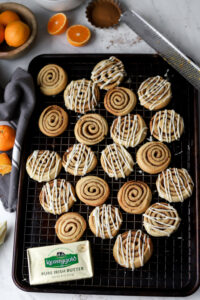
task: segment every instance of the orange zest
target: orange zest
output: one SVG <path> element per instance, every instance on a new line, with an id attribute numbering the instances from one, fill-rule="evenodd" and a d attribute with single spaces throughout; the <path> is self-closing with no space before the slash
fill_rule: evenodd
<path id="1" fill-rule="evenodd" d="M 12 149 L 14 145 L 16 132 L 12 127 L 5 125 L 0 125 L 0 151 L 7 151 Z"/>
<path id="2" fill-rule="evenodd" d="M 30 29 L 28 25 L 21 21 L 14 21 L 6 26 L 5 31 L 5 40 L 8 45 L 12 47 L 18 47 L 22 45 L 28 40 L 30 33 Z"/>
<path id="3" fill-rule="evenodd" d="M 0 174 L 3 175 L 10 173 L 12 168 L 12 164 L 10 159 L 7 154 L 8 153 L 1 153 L 0 156 Z"/>
<path id="4" fill-rule="evenodd" d="M 61 13 L 57 13 L 50 18 L 48 22 L 47 29 L 48 33 L 52 35 L 58 35 L 64 33 L 66 31 L 68 24 L 68 20 L 65 14 Z"/>
<path id="5" fill-rule="evenodd" d="M 67 31 L 67 39 L 70 44 L 76 47 L 80 47 L 85 45 L 89 40 L 91 36 L 91 32 L 90 32 L 89 28 L 83 25 L 74 25 L 70 27 L 69 27 Z"/>
<path id="6" fill-rule="evenodd" d="M 7 26 L 9 23 L 20 20 L 19 16 L 13 11 L 7 10 L 3 12 L 0 15 L 0 24 L 5 25 L 3 26 Z"/>
<path id="7" fill-rule="evenodd" d="M 4 27 L 1 23 L 0 25 L 0 45 L 4 40 L 4 35 L 5 37 L 4 32 Z"/>

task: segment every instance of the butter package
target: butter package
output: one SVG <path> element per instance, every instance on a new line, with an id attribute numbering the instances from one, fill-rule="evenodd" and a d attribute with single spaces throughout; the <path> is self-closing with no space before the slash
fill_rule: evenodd
<path id="1" fill-rule="evenodd" d="M 27 249 L 28 264 L 29 272 L 29 279 L 30 285 L 36 285 L 43 284 L 66 281 L 74 280 L 93 277 L 93 268 L 91 254 L 90 241 L 82 241 L 69 244 L 61 244 L 49 246 L 31 248 Z"/>

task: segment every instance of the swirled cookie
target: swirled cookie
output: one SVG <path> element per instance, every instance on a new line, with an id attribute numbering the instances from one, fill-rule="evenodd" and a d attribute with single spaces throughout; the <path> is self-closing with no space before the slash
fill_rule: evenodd
<path id="1" fill-rule="evenodd" d="M 42 93 L 46 95 L 56 95 L 62 91 L 63 91 L 67 84 L 67 79 L 68 81 L 67 75 L 63 68 L 55 64 L 48 64 L 41 69 L 37 77 L 37 83 L 39 86 Z"/>
<path id="2" fill-rule="evenodd" d="M 170 168 L 160 173 L 162 174 L 159 174 L 156 182 L 156 186 L 158 191 L 159 196 L 170 202 L 182 202 L 186 199 L 192 195 L 194 184 L 192 179 L 187 170 L 183 168 L 181 169 L 174 168 Z"/>
<path id="3" fill-rule="evenodd" d="M 95 110 L 95 107 L 98 103 L 100 99 L 100 94 L 98 86 L 90 80 L 83 79 L 79 79 L 81 80 L 71 81 L 70 83 L 66 88 L 64 92 L 64 98 L 65 106 L 70 110 L 83 114 L 87 112 L 88 111 Z"/>
<path id="4" fill-rule="evenodd" d="M 156 174 L 166 169 L 170 163 L 171 159 L 171 153 L 168 147 L 164 144 L 160 142 L 147 142 L 139 148 L 136 155 L 136 159 L 139 166 L 142 170 L 150 174 Z"/>
<path id="5" fill-rule="evenodd" d="M 135 214 L 140 214 L 146 211 L 146 210 L 149 206 L 152 199 L 152 194 L 150 189 L 148 185 L 145 183 L 141 181 L 129 181 L 125 183 L 124 183 L 122 187 L 120 189 L 118 193 L 117 197 L 119 204 L 122 209 L 128 213 Z"/>
<path id="6" fill-rule="evenodd" d="M 123 117 L 119 116 L 118 118 L 114 120 L 110 129 L 110 133 L 113 140 L 116 144 L 122 145 L 126 147 L 126 148 L 131 147 L 135 147 L 145 139 L 147 132 L 147 128 L 145 122 L 142 117 L 138 114 L 135 115 L 129 114 Z"/>
<path id="7" fill-rule="evenodd" d="M 55 227 L 56 234 L 59 239 L 62 243 L 70 243 L 78 241 L 82 236 L 83 235 L 87 225 L 85 220 L 80 214 L 73 212 L 68 212 L 59 217 L 56 222 Z"/>
<path id="8" fill-rule="evenodd" d="M 118 235 L 115 242 L 113 249 L 113 255 L 116 262 L 123 267 L 132 269 L 133 270 L 142 266 L 151 258 L 153 251 L 153 245 L 151 239 L 148 235 L 144 233 L 140 230 L 134 231 L 129 230 L 129 231 L 123 233 Z"/>
<path id="9" fill-rule="evenodd" d="M 55 179 L 49 182 L 48 182 L 43 186 L 39 196 L 40 203 L 43 208 L 46 212 L 51 213 L 55 215 L 59 215 L 65 212 L 68 212 L 69 210 L 73 205 L 76 200 L 74 187 L 70 183 L 63 179 Z"/>
<path id="10" fill-rule="evenodd" d="M 124 77 L 125 73 L 124 66 L 122 62 L 117 58 L 113 56 L 108 59 L 100 61 L 94 68 L 91 75 L 91 80 L 95 83 L 102 89 L 108 90 L 113 88 L 119 85 L 122 81 Z"/>
<path id="11" fill-rule="evenodd" d="M 141 105 L 150 110 L 157 110 L 167 106 L 170 101 L 172 96 L 171 89 L 171 84 L 160 76 L 154 76 L 156 77 L 151 77 L 144 81 L 140 86 L 138 90 L 138 94 L 139 100 Z"/>
<path id="12" fill-rule="evenodd" d="M 132 157 L 128 151 L 122 146 L 121 145 L 111 144 L 106 147 L 102 152 L 100 160 L 101 162 L 102 167 L 109 177 L 115 177 L 115 179 L 122 178 L 124 178 L 130 174 L 133 170 L 134 162 Z"/>
<path id="13" fill-rule="evenodd" d="M 107 183 L 102 178 L 95 176 L 86 176 L 84 177 L 83 177 L 77 182 L 76 187 L 76 193 L 79 199 L 86 204 L 92 206 L 97 206 L 102 204 L 106 201 L 109 196 L 110 192 L 110 189 Z"/>
<path id="14" fill-rule="evenodd" d="M 59 106 L 55 105 L 53 105 L 46 108 L 45 108 L 40 116 L 39 121 L 39 127 L 42 133 L 46 135 L 47 136 L 51 136 L 53 137 L 61 135 L 66 129 L 68 125 L 68 116 L 66 112 Z"/>
<path id="15" fill-rule="evenodd" d="M 97 163 L 97 159 L 94 153 L 88 146 L 81 144 L 75 144 L 67 150 L 64 154 L 63 157 L 62 164 L 66 172 L 76 176 L 82 176 L 90 172 L 96 167 Z"/>
<path id="16" fill-rule="evenodd" d="M 152 118 L 150 122 L 150 130 L 152 135 L 158 140 L 162 142 L 166 142 L 169 143 L 179 139 L 182 134 L 184 129 L 184 125 L 183 118 L 177 113 L 173 110 L 164 110 L 162 111 L 158 111 Z"/>
<path id="17" fill-rule="evenodd" d="M 100 237 L 103 239 L 108 239 L 108 238 L 112 239 L 118 232 L 121 226 L 122 222 L 122 215 L 118 208 L 113 206 L 109 204 L 109 205 L 104 204 L 101 206 L 97 206 L 91 213 L 89 217 L 89 225 L 91 230 L 94 234 L 96 237 Z"/>
<path id="18" fill-rule="evenodd" d="M 155 203 L 149 207 L 143 215 L 143 224 L 147 232 L 151 235 L 156 237 L 169 236 L 175 231 L 178 229 L 180 222 L 181 221 L 177 212 L 175 208 L 166 203 Z"/>
<path id="19" fill-rule="evenodd" d="M 28 158 L 26 164 L 26 169 L 29 176 L 33 179 L 39 182 L 42 182 L 49 181 L 56 178 L 60 172 L 62 167 L 62 163 L 60 157 L 56 152 L 47 150 L 35 150 Z"/>
<path id="20" fill-rule="evenodd" d="M 104 98 L 104 105 L 107 111 L 116 116 L 123 116 L 129 113 L 135 108 L 137 101 L 136 95 L 133 92 L 133 91 L 127 88 L 121 87 L 115 87 L 117 88 L 110 89 L 106 94 Z"/>
<path id="21" fill-rule="evenodd" d="M 87 145 L 93 145 L 99 143 L 104 139 L 108 132 L 108 126 L 107 122 L 105 118 L 98 114 L 86 114 L 79 119 L 75 126 L 74 131 L 76 139 L 81 143 Z"/>

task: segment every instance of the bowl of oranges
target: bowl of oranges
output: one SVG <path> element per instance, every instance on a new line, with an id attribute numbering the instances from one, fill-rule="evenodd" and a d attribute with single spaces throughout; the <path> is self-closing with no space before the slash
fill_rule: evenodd
<path id="1" fill-rule="evenodd" d="M 12 58 L 20 54 L 32 44 L 36 36 L 37 30 L 37 23 L 36 19 L 34 15 L 28 8 L 23 5 L 16 3 L 0 3 L 0 58 Z"/>

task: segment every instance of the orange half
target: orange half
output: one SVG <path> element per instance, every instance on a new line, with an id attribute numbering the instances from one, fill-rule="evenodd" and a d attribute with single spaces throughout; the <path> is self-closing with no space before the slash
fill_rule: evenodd
<path id="1" fill-rule="evenodd" d="M 68 24 L 68 20 L 65 14 L 61 13 L 57 13 L 50 18 L 48 22 L 47 29 L 48 33 L 52 35 L 56 35 L 64 33 L 66 31 Z"/>
<path id="2" fill-rule="evenodd" d="M 85 45 L 89 40 L 91 36 L 91 32 L 90 32 L 89 28 L 83 25 L 74 25 L 70 27 L 69 27 L 67 31 L 67 39 L 70 44 L 76 47 L 80 47 Z"/>
<path id="3" fill-rule="evenodd" d="M 12 166 L 11 161 L 7 154 L 8 153 L 1 153 L 0 156 L 0 174 L 3 175 L 7 174 L 11 172 Z"/>

